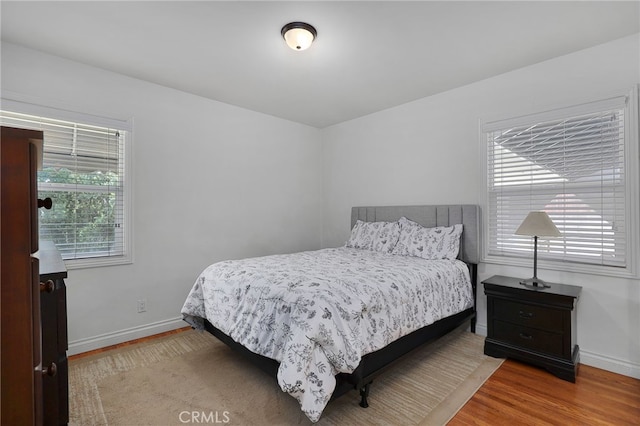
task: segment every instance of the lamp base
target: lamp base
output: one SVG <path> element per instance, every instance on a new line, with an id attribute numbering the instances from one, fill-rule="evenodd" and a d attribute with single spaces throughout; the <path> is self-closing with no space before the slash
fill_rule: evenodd
<path id="1" fill-rule="evenodd" d="M 520 280 L 520 284 L 528 287 L 537 288 L 550 288 L 551 286 L 544 281 L 536 277 L 535 277 L 524 280 Z"/>

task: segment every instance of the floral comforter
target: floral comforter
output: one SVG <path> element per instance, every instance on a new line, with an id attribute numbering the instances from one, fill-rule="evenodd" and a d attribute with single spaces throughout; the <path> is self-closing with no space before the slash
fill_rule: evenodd
<path id="1" fill-rule="evenodd" d="M 473 298 L 467 266 L 462 261 L 434 260 L 343 247 L 330 249 L 215 263 L 204 270 L 195 283 L 182 308 L 184 319 L 196 328 L 203 328 L 203 318 L 252 351 L 280 362 L 278 382 L 282 389 L 296 398 L 307 417 L 314 422 L 318 420 L 335 387 L 335 375 L 340 372 L 350 373 L 358 366 L 363 355 L 377 350 L 406 334 L 473 306 Z"/>

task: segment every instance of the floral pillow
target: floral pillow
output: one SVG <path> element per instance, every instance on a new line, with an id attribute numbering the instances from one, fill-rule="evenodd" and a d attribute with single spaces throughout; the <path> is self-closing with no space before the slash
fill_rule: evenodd
<path id="1" fill-rule="evenodd" d="M 400 235 L 400 226 L 398 222 L 366 222 L 358 220 L 352 230 L 351 235 L 345 246 L 347 247 L 358 248 L 387 253 L 391 253 L 397 242 Z"/>
<path id="2" fill-rule="evenodd" d="M 411 238 L 413 232 L 423 227 L 417 223 L 408 219 L 405 217 L 401 217 L 398 221 L 400 228 L 400 235 L 397 243 L 392 252 L 393 254 L 405 256 L 409 256 L 409 249 Z"/>
<path id="3" fill-rule="evenodd" d="M 462 223 L 447 227 L 440 227 L 426 228 L 416 223 L 405 218 L 398 220 L 401 227 L 401 234 L 398 242 L 393 250 L 393 254 L 418 257 L 430 260 L 437 260 L 444 259 L 453 260 L 457 258 L 459 252 L 460 238 L 463 228 Z"/>

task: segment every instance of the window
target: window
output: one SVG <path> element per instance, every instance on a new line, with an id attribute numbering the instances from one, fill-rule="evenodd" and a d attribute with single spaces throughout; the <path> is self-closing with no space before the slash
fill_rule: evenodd
<path id="1" fill-rule="evenodd" d="M 568 264 L 593 265 L 602 273 L 626 275 L 636 269 L 633 254 L 637 249 L 637 239 L 631 229 L 637 229 L 637 155 L 637 98 L 635 94 L 537 114 L 483 123 L 482 127 L 483 143 L 487 155 L 486 234 L 485 250 L 488 260 L 524 257 L 530 260 L 533 249 L 532 238 L 513 234 L 530 210 L 546 211 L 563 235 L 557 238 L 538 239 L 538 255 L 540 259 L 563 262 L 563 270 Z"/>
<path id="2" fill-rule="evenodd" d="M 68 267 L 82 267 L 130 263 L 128 185 L 127 178 L 126 155 L 130 132 L 127 122 L 117 123 L 115 127 L 110 127 L 4 110 L 0 114 L 3 126 L 9 126 L 42 130 L 44 138 L 41 168 L 38 172 L 38 198 L 51 197 L 54 206 L 49 210 L 40 209 L 39 222 L 40 239 L 54 241 Z M 55 116 L 56 111 L 52 110 L 50 115 Z"/>

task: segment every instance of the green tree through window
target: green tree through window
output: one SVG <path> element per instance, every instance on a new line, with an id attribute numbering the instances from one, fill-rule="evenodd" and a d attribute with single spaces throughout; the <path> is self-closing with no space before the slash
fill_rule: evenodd
<path id="1" fill-rule="evenodd" d="M 39 198 L 52 198 L 53 206 L 51 210 L 41 210 L 40 219 L 41 238 L 53 240 L 60 249 L 64 257 L 89 256 L 101 256 L 118 250 L 116 230 L 120 227 L 117 216 L 117 194 L 115 190 L 118 186 L 118 175 L 112 172 L 104 173 L 99 172 L 79 174 L 66 169 L 47 168 L 37 174 L 40 185 Z M 74 190 L 41 190 L 49 186 L 61 186 L 58 184 L 78 188 Z"/>

